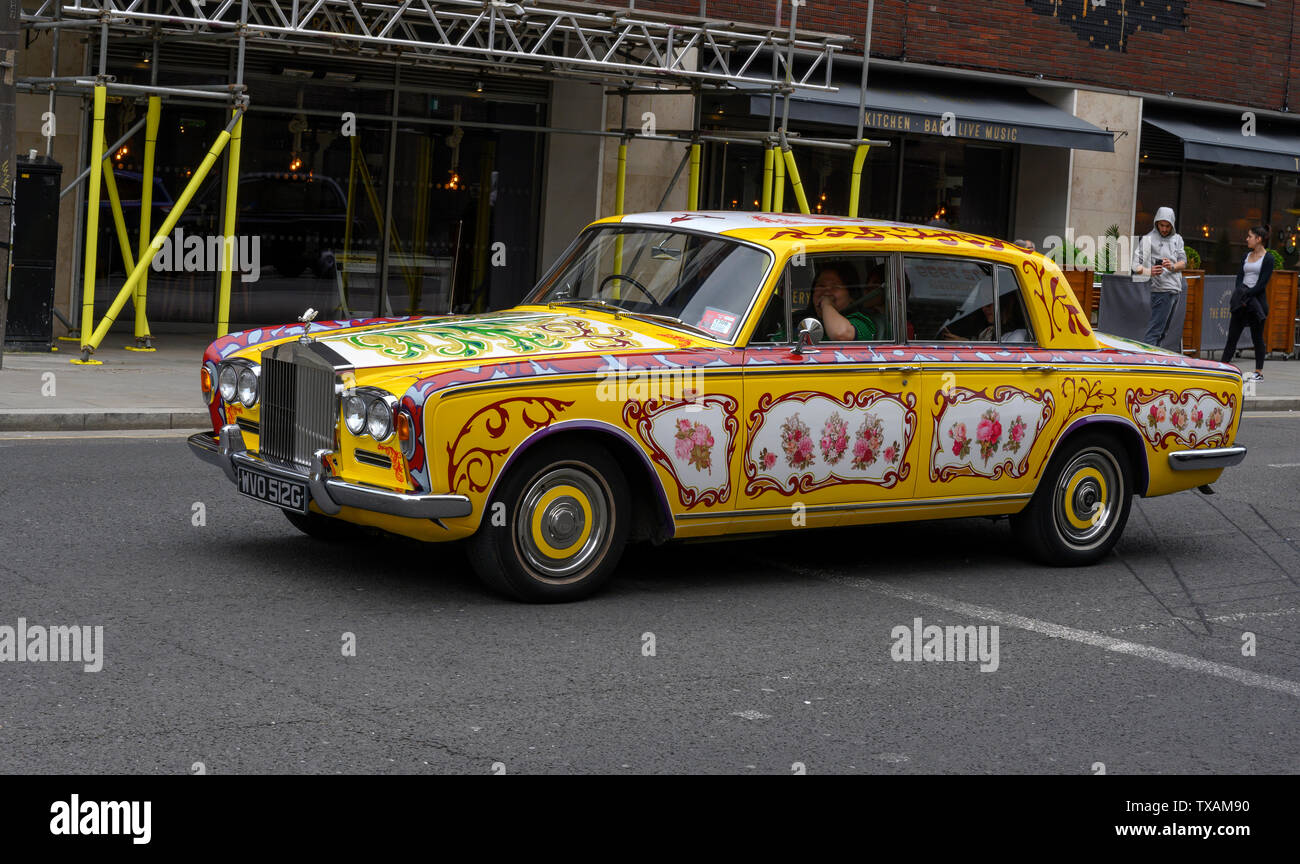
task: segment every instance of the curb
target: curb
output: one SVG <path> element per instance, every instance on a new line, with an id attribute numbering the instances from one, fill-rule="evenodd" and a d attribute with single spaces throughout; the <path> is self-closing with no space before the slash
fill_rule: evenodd
<path id="1" fill-rule="evenodd" d="M 112 431 L 142 429 L 189 429 L 210 427 L 211 419 L 208 412 L 94 412 L 72 413 L 0 413 L 0 431 Z"/>
<path id="2" fill-rule="evenodd" d="M 1243 412 L 1262 411 L 1300 411 L 1300 397 L 1250 397 L 1243 399 Z"/>

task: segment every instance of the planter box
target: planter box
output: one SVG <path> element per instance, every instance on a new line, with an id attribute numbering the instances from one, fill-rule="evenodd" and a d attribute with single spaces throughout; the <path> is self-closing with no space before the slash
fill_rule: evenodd
<path id="1" fill-rule="evenodd" d="M 1282 270 L 1273 273 L 1266 290 L 1269 311 L 1265 327 L 1265 344 L 1268 353 L 1281 352 L 1289 355 L 1296 350 L 1295 335 L 1295 322 L 1297 307 L 1297 283 L 1300 273 Z"/>
<path id="2" fill-rule="evenodd" d="M 1199 357 L 1201 352 L 1202 334 L 1202 311 L 1204 303 L 1204 270 L 1189 270 L 1183 270 L 1185 290 L 1185 309 L 1182 339 L 1182 353 L 1187 356 Z"/>
<path id="3" fill-rule="evenodd" d="M 1094 270 L 1065 270 L 1064 274 L 1068 284 L 1080 303 L 1080 309 L 1093 326 L 1097 323 L 1097 313 L 1100 300 L 1100 291 L 1094 287 Z"/>

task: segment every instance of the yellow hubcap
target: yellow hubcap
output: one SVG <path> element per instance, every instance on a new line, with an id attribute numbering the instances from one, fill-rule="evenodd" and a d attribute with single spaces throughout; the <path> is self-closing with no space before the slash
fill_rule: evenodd
<path id="1" fill-rule="evenodd" d="M 1070 479 L 1067 484 L 1064 497 L 1064 516 L 1076 529 L 1085 530 L 1094 526 L 1106 511 L 1107 496 L 1106 481 L 1101 472 L 1092 467 L 1082 467 Z"/>
<path id="2" fill-rule="evenodd" d="M 574 485 L 562 484 L 548 489 L 537 501 L 533 507 L 530 523 L 532 538 L 536 548 L 549 558 L 562 559 L 573 554 L 585 544 L 591 535 L 593 520 L 592 505 L 585 492 Z"/>

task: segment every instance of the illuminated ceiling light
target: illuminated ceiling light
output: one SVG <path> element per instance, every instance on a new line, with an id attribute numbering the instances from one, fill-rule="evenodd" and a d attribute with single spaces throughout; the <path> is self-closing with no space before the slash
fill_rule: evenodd
<path id="1" fill-rule="evenodd" d="M 482 80 L 476 80 L 474 83 L 474 88 L 476 93 L 482 93 L 484 90 L 484 86 Z"/>

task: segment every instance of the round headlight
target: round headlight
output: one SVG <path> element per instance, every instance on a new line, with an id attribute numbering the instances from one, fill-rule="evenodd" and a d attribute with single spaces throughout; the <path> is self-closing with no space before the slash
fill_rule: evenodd
<path id="1" fill-rule="evenodd" d="M 377 399 L 371 403 L 367 415 L 367 433 L 378 442 L 388 438 L 392 431 L 392 416 L 391 411 L 385 401 Z"/>
<path id="2" fill-rule="evenodd" d="M 357 395 L 351 395 L 344 400 L 343 409 L 345 424 L 350 433 L 354 435 L 360 435 L 365 431 L 367 414 L 365 401 Z"/>
<path id="3" fill-rule="evenodd" d="M 256 404 L 258 396 L 258 376 L 251 367 L 245 367 L 238 373 L 237 386 L 237 396 L 243 405 L 250 408 Z"/>
<path id="4" fill-rule="evenodd" d="M 238 383 L 238 371 L 234 365 L 226 364 L 221 367 L 218 378 L 218 388 L 222 399 L 229 403 L 235 400 Z"/>

